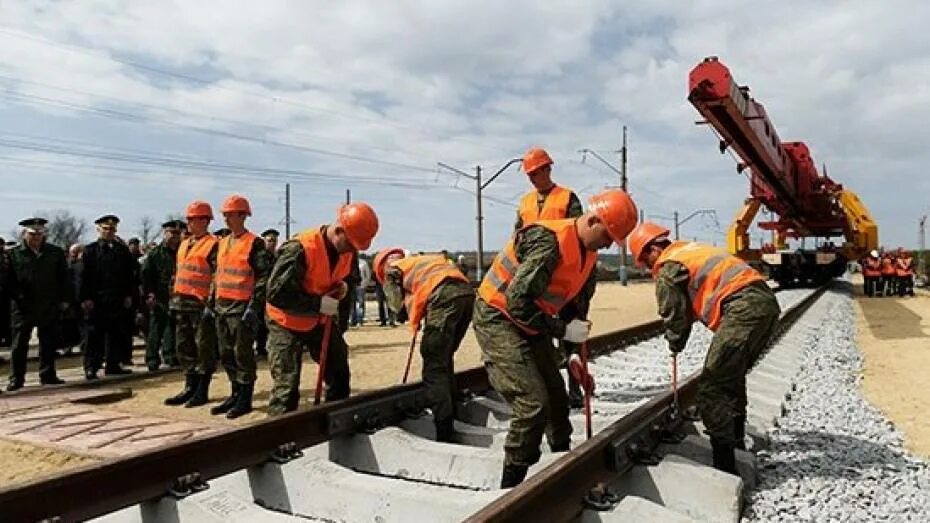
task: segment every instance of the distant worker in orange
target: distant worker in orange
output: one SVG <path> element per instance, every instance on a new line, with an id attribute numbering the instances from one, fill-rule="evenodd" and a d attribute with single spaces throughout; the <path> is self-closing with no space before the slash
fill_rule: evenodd
<path id="1" fill-rule="evenodd" d="M 422 378 L 433 414 L 437 442 L 454 442 L 454 400 L 456 389 L 454 370 L 454 356 L 470 324 L 474 306 L 475 292 L 462 272 L 443 255 L 422 255 L 405 257 L 403 248 L 390 248 L 377 253 L 374 262 L 375 279 L 382 285 L 388 307 L 395 313 L 406 311 L 414 338 L 423 327 L 420 351 L 423 360 Z"/>
<path id="2" fill-rule="evenodd" d="M 735 448 L 744 449 L 747 398 L 746 375 L 761 354 L 773 335 L 780 313 L 780 308 L 773 292 L 765 282 L 765 278 L 743 261 L 722 249 L 694 242 L 668 240 L 669 229 L 651 222 L 643 222 L 630 235 L 628 241 L 635 261 L 651 270 L 655 280 L 658 312 L 665 324 L 665 336 L 674 357 L 685 348 L 694 321 L 700 321 L 714 333 L 705 361 L 697 401 L 705 427 L 711 441 L 714 468 L 735 474 Z"/>
<path id="3" fill-rule="evenodd" d="M 233 419 L 251 412 L 256 372 L 256 364 L 253 346 L 264 306 L 265 286 L 272 264 L 272 254 L 265 248 L 265 240 L 246 229 L 245 222 L 252 212 L 247 198 L 234 194 L 224 200 L 221 210 L 230 233 L 219 241 L 215 289 L 216 329 L 221 361 L 231 385 L 231 394 L 221 403 L 210 409 L 211 415 L 226 414 L 226 418 Z"/>
<path id="4" fill-rule="evenodd" d="M 914 260 L 909 252 L 899 248 L 896 263 L 897 286 L 898 296 L 904 297 L 905 295 L 914 296 L 913 286 L 914 270 Z"/>
<path id="5" fill-rule="evenodd" d="M 533 147 L 523 156 L 522 167 L 534 188 L 520 199 L 514 231 L 541 220 L 555 220 L 579 217 L 584 212 L 580 199 L 570 188 L 560 186 L 553 182 L 551 175 L 553 160 L 543 148 Z M 572 408 L 581 408 L 583 404 L 583 397 L 580 387 L 570 372 L 569 375 L 569 403 Z M 586 301 L 583 310 L 579 309 L 580 301 L 573 301 L 564 308 L 561 314 L 565 317 L 575 317 L 586 318 L 588 313 Z M 566 362 L 571 354 L 578 354 L 579 346 L 561 339 L 559 343 L 565 354 Z"/>
<path id="6" fill-rule="evenodd" d="M 269 332 L 267 346 L 273 384 L 268 409 L 268 415 L 280 415 L 298 408 L 301 359 L 304 347 L 308 346 L 312 358 L 319 363 L 325 332 L 330 332 L 324 375 L 326 387 L 325 401 L 345 400 L 350 394 L 350 374 L 346 345 L 338 325 L 333 325 L 337 319 L 339 303 L 348 293 L 348 285 L 343 281 L 351 271 L 355 253 L 368 249 L 379 228 L 378 218 L 374 210 L 365 202 L 358 201 L 339 207 L 335 223 L 306 230 L 282 245 L 267 284 L 266 323 Z"/>
<path id="7" fill-rule="evenodd" d="M 882 273 L 881 268 L 882 263 L 877 250 L 872 250 L 867 256 L 863 258 L 860 264 L 862 268 L 864 283 L 864 292 L 866 296 L 873 297 L 877 290 L 881 295 L 880 281 Z"/>
<path id="8" fill-rule="evenodd" d="M 474 311 L 473 325 L 491 385 L 512 408 L 513 414 L 505 444 L 505 457 L 500 488 L 512 487 L 523 481 L 529 468 L 539 460 L 541 441 L 544 433 L 553 452 L 568 451 L 572 432 L 566 388 L 559 369 L 562 358 L 554 349 L 552 339 L 562 339 L 579 345 L 587 340 L 591 325 L 581 317 L 566 318 L 559 313 L 575 300 L 580 301 L 584 311 L 593 293 L 598 250 L 622 241 L 635 225 L 638 217 L 635 204 L 624 191 L 607 189 L 591 198 L 589 211 L 576 218 L 537 221 L 518 230 L 499 253 L 480 285 Z M 578 373 L 588 390 L 593 390 L 593 379 Z"/>
<path id="9" fill-rule="evenodd" d="M 883 254 L 881 269 L 883 294 L 886 296 L 894 296 L 897 292 L 897 274 L 895 257 L 891 251 L 887 251 Z"/>
<path id="10" fill-rule="evenodd" d="M 217 238 L 208 232 L 208 227 L 213 217 L 212 209 L 209 203 L 199 200 L 188 205 L 186 214 L 189 237 L 183 239 L 178 249 L 175 279 L 169 308 L 176 320 L 176 352 L 185 376 L 185 386 L 181 392 L 165 400 L 165 405 L 178 405 L 183 404 L 187 407 L 201 406 L 207 403 L 210 382 L 216 367 L 217 343 L 212 291 L 213 279 L 217 264 Z"/>

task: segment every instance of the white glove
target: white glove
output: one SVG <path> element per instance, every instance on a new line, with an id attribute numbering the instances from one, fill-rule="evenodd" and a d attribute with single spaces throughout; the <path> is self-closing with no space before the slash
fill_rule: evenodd
<path id="1" fill-rule="evenodd" d="M 586 341 L 590 333 L 591 325 L 589 322 L 577 319 L 574 319 L 566 325 L 565 333 L 563 337 L 564 340 L 574 343 L 582 343 Z"/>
<path id="2" fill-rule="evenodd" d="M 321 297 L 319 313 L 322 315 L 331 316 L 337 315 L 338 311 L 339 300 L 329 296 L 325 295 Z"/>

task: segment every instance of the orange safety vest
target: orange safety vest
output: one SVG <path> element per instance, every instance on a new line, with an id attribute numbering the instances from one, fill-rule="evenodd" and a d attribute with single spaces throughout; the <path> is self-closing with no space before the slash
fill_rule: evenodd
<path id="1" fill-rule="evenodd" d="M 339 255 L 336 266 L 331 269 L 323 234 L 321 228 L 306 230 L 297 237 L 298 241 L 302 245 L 307 266 L 302 282 L 302 287 L 307 294 L 322 296 L 331 290 L 333 286 L 344 279 L 350 273 L 353 256 L 351 252 Z M 295 331 L 306 332 L 310 331 L 318 325 L 323 317 L 319 314 L 287 311 L 266 303 L 266 312 L 268 317 L 284 328 Z"/>
<path id="2" fill-rule="evenodd" d="M 209 296 L 212 279 L 212 269 L 208 261 L 209 254 L 217 244 L 217 238 L 210 234 L 206 234 L 193 241 L 192 247 L 190 239 L 182 242 L 178 248 L 176 272 L 173 293 L 195 297 L 205 302 Z"/>
<path id="3" fill-rule="evenodd" d="M 541 211 L 538 205 L 538 191 L 532 191 L 523 196 L 520 202 L 519 213 L 523 227 L 541 220 L 559 220 L 567 218 L 570 199 L 572 192 L 568 189 L 555 185 L 546 196 Z"/>
<path id="4" fill-rule="evenodd" d="M 693 242 L 676 241 L 663 251 L 657 260 L 653 269 L 653 276 L 656 277 L 662 265 L 667 262 L 677 262 L 684 266 L 689 274 L 688 292 L 694 317 L 706 325 L 711 331 L 716 331 L 722 319 L 722 304 L 725 299 L 753 282 L 764 281 L 763 276 L 743 261 L 721 249 Z"/>
<path id="5" fill-rule="evenodd" d="M 544 292 L 533 301 L 546 314 L 555 315 L 578 294 L 594 269 L 597 257 L 595 251 L 584 251 L 578 237 L 574 218 L 568 219 L 539 221 L 532 225 L 544 227 L 556 234 L 560 258 L 553 272 L 548 286 Z M 521 264 L 517 258 L 514 242 L 515 234 L 496 257 L 491 267 L 479 286 L 478 294 L 486 303 L 502 312 L 522 330 L 530 334 L 538 334 L 536 331 L 518 323 L 509 314 L 505 292 Z"/>
<path id="6" fill-rule="evenodd" d="M 890 258 L 883 258 L 881 268 L 881 274 L 884 276 L 896 276 L 895 261 Z"/>
<path id="7" fill-rule="evenodd" d="M 881 275 L 881 261 L 878 259 L 869 257 L 864 260 L 863 265 L 863 275 L 869 277 L 877 277 Z"/>
<path id="8" fill-rule="evenodd" d="M 249 262 L 249 258 L 256 235 L 247 231 L 237 238 L 230 235 L 220 240 L 219 245 L 216 280 L 216 297 L 236 301 L 246 301 L 251 300 L 255 284 L 254 272 Z"/>
<path id="9" fill-rule="evenodd" d="M 468 279 L 454 265 L 450 265 L 443 256 L 429 255 L 407 257 L 393 262 L 389 266 L 399 269 L 402 274 L 402 285 L 406 295 L 405 302 L 411 330 L 416 330 L 421 320 L 426 314 L 427 301 L 432 292 L 444 281 L 452 279 L 468 283 Z"/>
<path id="10" fill-rule="evenodd" d="M 910 258 L 898 258 L 897 261 L 896 274 L 900 277 L 905 277 L 912 276 L 912 271 L 911 267 L 912 259 Z"/>

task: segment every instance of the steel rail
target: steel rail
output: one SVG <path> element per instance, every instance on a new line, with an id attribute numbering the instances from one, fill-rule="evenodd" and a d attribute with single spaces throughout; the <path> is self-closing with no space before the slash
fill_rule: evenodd
<path id="1" fill-rule="evenodd" d="M 673 396 L 670 391 L 657 396 L 596 434 L 590 439 L 544 469 L 534 474 L 522 483 L 469 517 L 467 522 L 514 522 L 537 521 L 543 513 L 546 521 L 571 521 L 578 517 L 585 508 L 584 500 L 595 486 L 628 471 L 635 463 L 635 454 L 642 452 L 650 453 L 658 444 L 671 412 Z M 829 285 L 819 288 L 804 299 L 782 312 L 777 332 L 769 347 L 826 291 Z M 695 403 L 701 372 L 693 374 L 681 383 L 679 389 L 679 403 L 683 409 Z"/>

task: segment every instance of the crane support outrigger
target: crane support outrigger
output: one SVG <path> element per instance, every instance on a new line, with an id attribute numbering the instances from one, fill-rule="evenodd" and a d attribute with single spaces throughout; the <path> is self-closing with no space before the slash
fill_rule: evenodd
<path id="1" fill-rule="evenodd" d="M 843 273 L 849 260 L 857 260 L 878 246 L 877 227 L 868 210 L 856 194 L 817 170 L 806 144 L 802 142 L 782 142 L 763 105 L 750 96 L 748 87 L 738 85 L 733 79 L 729 69 L 715 57 L 707 57 L 690 72 L 688 99 L 705 119 L 698 123 L 710 125 L 720 138 L 719 149 L 722 154 L 731 148 L 738 157 L 737 172 L 750 171 L 750 194 L 727 232 L 727 242 L 730 252 L 752 263 L 764 266 L 772 277 L 784 285 L 815 283 Z M 758 223 L 759 227 L 774 233 L 772 242 L 753 249 L 750 245 L 749 229 L 761 207 L 772 213 L 772 220 Z M 823 243 L 812 250 L 787 248 L 787 239 L 824 239 Z M 842 244 L 838 246 L 828 239 L 842 237 Z"/>

